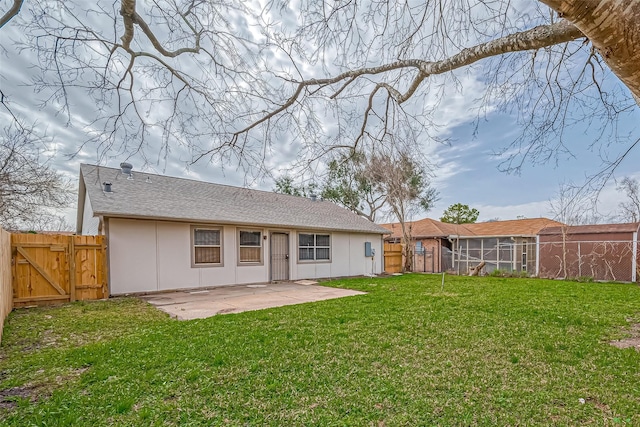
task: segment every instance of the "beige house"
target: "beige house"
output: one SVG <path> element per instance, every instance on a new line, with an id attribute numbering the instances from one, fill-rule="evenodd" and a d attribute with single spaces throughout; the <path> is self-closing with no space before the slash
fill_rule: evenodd
<path id="1" fill-rule="evenodd" d="M 379 274 L 382 270 L 384 228 L 330 202 L 186 179 L 83 164 L 80 169 L 77 223 L 77 234 L 102 234 L 107 236 L 110 294 L 121 294 L 210 287 L 224 285 Z"/>

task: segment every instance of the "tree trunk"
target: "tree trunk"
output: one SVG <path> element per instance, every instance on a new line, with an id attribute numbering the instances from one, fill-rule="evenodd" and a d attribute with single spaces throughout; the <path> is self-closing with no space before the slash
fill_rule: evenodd
<path id="1" fill-rule="evenodd" d="M 563 17 L 575 25 L 591 42 L 611 69 L 631 91 L 637 102 L 640 98 L 640 2 L 636 0 L 586 0 L 582 1 L 574 0 L 539 0 L 555 10 Z"/>
<path id="2" fill-rule="evenodd" d="M 478 276 L 481 270 L 485 267 L 486 263 L 487 262 L 483 261 L 481 263 L 474 267 L 470 269 L 469 276 Z"/>
<path id="3" fill-rule="evenodd" d="M 400 220 L 401 229 L 402 235 L 401 241 L 402 245 L 403 257 L 403 267 L 402 272 L 412 271 L 412 244 L 410 234 L 407 230 L 405 221 L 403 220 L 404 216 L 397 216 Z"/>

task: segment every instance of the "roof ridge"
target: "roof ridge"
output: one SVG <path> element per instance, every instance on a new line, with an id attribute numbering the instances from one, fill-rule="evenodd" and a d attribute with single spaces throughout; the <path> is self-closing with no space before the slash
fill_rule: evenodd
<path id="1" fill-rule="evenodd" d="M 426 219 L 430 220 L 432 225 L 439 231 L 444 234 L 446 234 L 444 230 L 439 225 L 444 223 L 442 222 L 428 217 L 424 219 Z"/>

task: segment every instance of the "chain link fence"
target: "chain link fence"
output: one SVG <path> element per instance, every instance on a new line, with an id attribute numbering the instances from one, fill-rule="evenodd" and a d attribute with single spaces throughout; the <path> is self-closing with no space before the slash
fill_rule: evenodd
<path id="1" fill-rule="evenodd" d="M 638 248 L 634 249 L 634 241 L 567 241 L 563 242 L 550 242 L 540 243 L 539 252 L 540 259 L 538 276 L 546 278 L 559 278 L 604 281 L 617 281 L 628 282 L 637 281 L 638 273 Z"/>

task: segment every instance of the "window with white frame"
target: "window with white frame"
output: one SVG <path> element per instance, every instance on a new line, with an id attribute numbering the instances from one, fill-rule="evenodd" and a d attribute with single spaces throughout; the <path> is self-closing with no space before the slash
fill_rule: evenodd
<path id="1" fill-rule="evenodd" d="M 193 265 L 199 266 L 214 265 L 222 265 L 222 228 L 216 228 L 192 226 L 192 259 Z"/>
<path id="2" fill-rule="evenodd" d="M 239 230 L 239 263 L 262 263 L 262 232 L 258 230 Z"/>
<path id="3" fill-rule="evenodd" d="M 325 234 L 299 233 L 298 236 L 298 261 L 330 261 L 330 234 Z"/>

